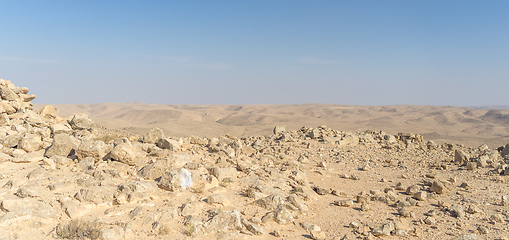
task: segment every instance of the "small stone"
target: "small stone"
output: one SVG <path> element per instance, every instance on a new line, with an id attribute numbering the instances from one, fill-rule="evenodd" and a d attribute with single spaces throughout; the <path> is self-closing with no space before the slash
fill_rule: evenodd
<path id="1" fill-rule="evenodd" d="M 432 225 L 436 224 L 436 219 L 432 217 L 428 217 L 423 221 L 428 225 Z"/>
<path id="2" fill-rule="evenodd" d="M 321 231 L 313 230 L 311 230 L 310 233 L 311 238 L 314 240 L 324 240 L 326 237 L 325 233 Z"/>
<path id="3" fill-rule="evenodd" d="M 427 199 L 427 193 L 423 191 L 420 191 L 414 194 L 414 198 L 418 200 L 423 201 Z"/>
<path id="4" fill-rule="evenodd" d="M 478 206 L 474 204 L 470 204 L 467 210 L 468 213 L 472 214 L 479 213 L 481 211 Z"/>
<path id="5" fill-rule="evenodd" d="M 462 165 L 470 159 L 469 155 L 460 150 L 455 150 L 454 158 L 454 162 L 459 165 L 461 166 Z"/>
<path id="6" fill-rule="evenodd" d="M 363 203 L 361 206 L 361 211 L 366 212 L 370 210 L 370 208 L 368 204 L 367 203 Z"/>
<path id="7" fill-rule="evenodd" d="M 480 232 L 478 233 L 484 234 L 488 234 L 489 232 L 489 231 L 486 227 L 482 226 L 479 226 L 477 230 Z"/>
<path id="8" fill-rule="evenodd" d="M 471 187 L 467 182 L 463 182 L 460 186 L 462 188 L 466 189 L 470 189 Z"/>
<path id="9" fill-rule="evenodd" d="M 398 182 L 396 186 L 396 190 L 398 190 L 402 191 L 406 190 L 406 189 L 402 183 L 400 182 Z"/>
<path id="10" fill-rule="evenodd" d="M 359 229 L 360 226 L 358 222 L 351 222 L 349 225 L 350 228 L 355 229 Z"/>
<path id="11" fill-rule="evenodd" d="M 479 239 L 476 234 L 463 234 L 465 235 L 460 235 L 452 239 L 453 240 L 477 240 Z"/>
<path id="12" fill-rule="evenodd" d="M 324 188 L 319 187 L 315 187 L 314 189 L 317 194 L 321 195 L 325 195 L 329 194 L 329 190 L 328 190 Z"/>
<path id="13" fill-rule="evenodd" d="M 396 228 L 392 222 L 389 223 L 383 225 L 383 226 L 376 228 L 375 227 L 372 231 L 372 234 L 378 237 L 385 236 L 390 236 L 392 231 Z"/>
<path id="14" fill-rule="evenodd" d="M 411 217 L 412 213 L 406 208 L 399 208 L 398 210 L 398 214 L 403 217 Z"/>
<path id="15" fill-rule="evenodd" d="M 509 201 L 507 196 L 505 195 L 504 194 L 501 198 L 501 206 L 505 206 L 509 205 Z"/>
<path id="16" fill-rule="evenodd" d="M 461 218 L 460 219 L 465 217 L 465 213 L 462 206 L 461 205 L 453 204 L 449 209 L 452 215 L 457 218 Z"/>
<path id="17" fill-rule="evenodd" d="M 326 168 L 327 165 L 326 164 L 324 161 L 321 161 L 318 165 L 318 167 Z"/>
<path id="18" fill-rule="evenodd" d="M 370 170 L 370 166 L 367 164 L 363 166 L 360 170 L 365 171 L 369 171 Z"/>
<path id="19" fill-rule="evenodd" d="M 350 175 L 350 179 L 353 180 L 360 180 L 360 177 L 358 175 L 354 174 L 351 176 Z"/>
<path id="20" fill-rule="evenodd" d="M 394 231 L 394 235 L 402 237 L 404 237 L 408 236 L 408 232 L 405 230 L 401 230 L 399 229 Z"/>
<path id="21" fill-rule="evenodd" d="M 504 222 L 502 216 L 499 214 L 495 214 L 491 216 L 490 215 L 490 220 L 496 223 L 500 223 Z"/>
<path id="22" fill-rule="evenodd" d="M 273 235 L 276 237 L 282 237 L 281 233 L 279 229 L 275 229 L 277 230 L 274 230 Z"/>
<path id="23" fill-rule="evenodd" d="M 263 235 L 264 229 L 264 228 L 259 225 L 252 223 L 246 220 L 242 220 L 242 224 L 246 227 L 246 229 L 255 235 L 259 235 L 257 236 Z"/>
<path id="24" fill-rule="evenodd" d="M 409 186 L 406 190 L 406 194 L 411 195 L 413 195 L 419 191 L 420 191 L 420 187 L 416 185 L 413 185 Z"/>
<path id="25" fill-rule="evenodd" d="M 446 192 L 446 188 L 444 184 L 438 181 L 434 181 L 431 186 L 430 189 L 431 192 L 436 192 L 434 193 L 442 194 Z"/>
<path id="26" fill-rule="evenodd" d="M 364 203 L 368 201 L 368 197 L 363 195 L 357 195 L 356 199 L 357 203 Z"/>
<path id="27" fill-rule="evenodd" d="M 475 170 L 477 167 L 477 163 L 475 162 L 468 162 L 466 166 L 467 168 L 467 170 Z"/>
<path id="28" fill-rule="evenodd" d="M 338 206 L 346 207 L 350 207 L 353 206 L 354 202 L 353 204 L 353 200 L 340 200 L 333 202 Z"/>

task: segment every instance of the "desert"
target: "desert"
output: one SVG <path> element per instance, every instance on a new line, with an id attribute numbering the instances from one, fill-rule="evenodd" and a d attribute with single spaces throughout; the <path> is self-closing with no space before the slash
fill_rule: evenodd
<path id="1" fill-rule="evenodd" d="M 36 96 L 6 80 L 0 80 L 0 229 L 0 239 L 339 239 L 507 239 L 509 230 L 509 177 L 508 110 L 429 106 L 357 106 L 322 104 L 282 105 L 164 105 L 134 103 L 79 105 L 47 105 L 30 103 Z"/>

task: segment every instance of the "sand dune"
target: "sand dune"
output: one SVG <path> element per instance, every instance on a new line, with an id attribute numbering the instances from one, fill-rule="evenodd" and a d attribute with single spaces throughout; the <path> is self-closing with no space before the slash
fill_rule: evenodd
<path id="1" fill-rule="evenodd" d="M 509 109 L 481 109 L 457 107 L 404 105 L 398 106 L 358 106 L 323 104 L 273 105 L 164 105 L 137 103 L 133 104 L 125 103 L 103 103 L 99 104 L 82 104 L 76 105 L 62 104 L 54 105 L 60 110 L 59 115 L 66 116 L 81 112 L 85 112 L 97 122 L 108 127 L 120 128 L 132 132 L 141 134 L 154 127 L 158 127 L 164 130 L 167 135 L 176 136 L 187 136 L 192 135 L 209 137 L 230 134 L 237 136 L 258 135 L 270 134 L 275 125 L 284 125 L 291 130 L 298 129 L 303 126 L 314 127 L 325 125 L 334 129 L 352 132 L 370 130 L 378 131 L 382 130 L 390 134 L 396 134 L 400 132 L 411 132 L 423 135 L 426 139 L 441 143 L 447 142 L 464 144 L 468 146 L 476 146 L 485 143 L 492 147 L 501 146 L 509 142 Z M 43 106 L 37 103 L 37 107 Z"/>

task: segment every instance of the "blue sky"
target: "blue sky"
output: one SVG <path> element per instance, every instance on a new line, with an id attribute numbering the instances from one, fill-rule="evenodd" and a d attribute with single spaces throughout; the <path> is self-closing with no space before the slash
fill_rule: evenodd
<path id="1" fill-rule="evenodd" d="M 369 105 L 407 104 L 469 106 L 509 104 L 509 1 L 428 1 L 301 1 L 297 0 L 245 1 L 100 1 L 54 1 L 0 0 L 0 78 L 13 81 L 16 85 L 29 87 L 38 97 L 34 102 L 53 103 L 143 102 L 166 104 L 276 104 L 323 103 Z"/>

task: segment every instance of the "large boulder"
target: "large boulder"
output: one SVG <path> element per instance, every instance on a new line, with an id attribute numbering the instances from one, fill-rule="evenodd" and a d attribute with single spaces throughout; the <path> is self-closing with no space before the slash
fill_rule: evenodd
<path id="1" fill-rule="evenodd" d="M 164 131 L 159 128 L 153 128 L 144 135 L 142 141 L 145 143 L 155 143 L 161 139 L 164 138 Z"/>
<path id="2" fill-rule="evenodd" d="M 3 100 L 12 101 L 13 101 L 19 98 L 19 95 L 17 94 L 11 89 L 7 87 L 4 87 L 0 86 L 0 95 Z"/>
<path id="3" fill-rule="evenodd" d="M 45 156 L 49 158 L 56 155 L 66 157 L 70 154 L 73 149 L 76 149 L 75 139 L 71 135 L 63 133 L 62 134 L 58 134 L 54 136 L 52 145 L 46 150 Z"/>
<path id="4" fill-rule="evenodd" d="M 40 116 L 44 118 L 53 119 L 57 118 L 58 114 L 58 110 L 54 107 L 49 105 L 47 105 L 45 106 L 37 111 L 37 112 Z"/>
<path id="5" fill-rule="evenodd" d="M 117 161 L 130 165 L 134 165 L 137 163 L 138 159 L 138 154 L 139 156 L 137 149 L 129 143 L 121 143 L 116 146 L 113 149 L 110 154 L 110 158 Z"/>
<path id="6" fill-rule="evenodd" d="M 27 152 L 31 152 L 40 150 L 42 145 L 42 139 L 40 135 L 38 134 L 26 134 L 25 137 L 23 137 L 19 143 L 19 147 Z"/>
<path id="7" fill-rule="evenodd" d="M 90 130 L 92 127 L 94 122 L 86 114 L 82 113 L 80 114 L 75 114 L 73 117 L 69 122 L 70 125 L 73 130 Z"/>
<path id="8" fill-rule="evenodd" d="M 111 149 L 109 146 L 102 141 L 98 140 L 87 139 L 82 141 L 76 152 L 78 159 L 84 159 L 88 157 L 93 157 L 96 161 L 103 160 L 107 154 Z"/>

